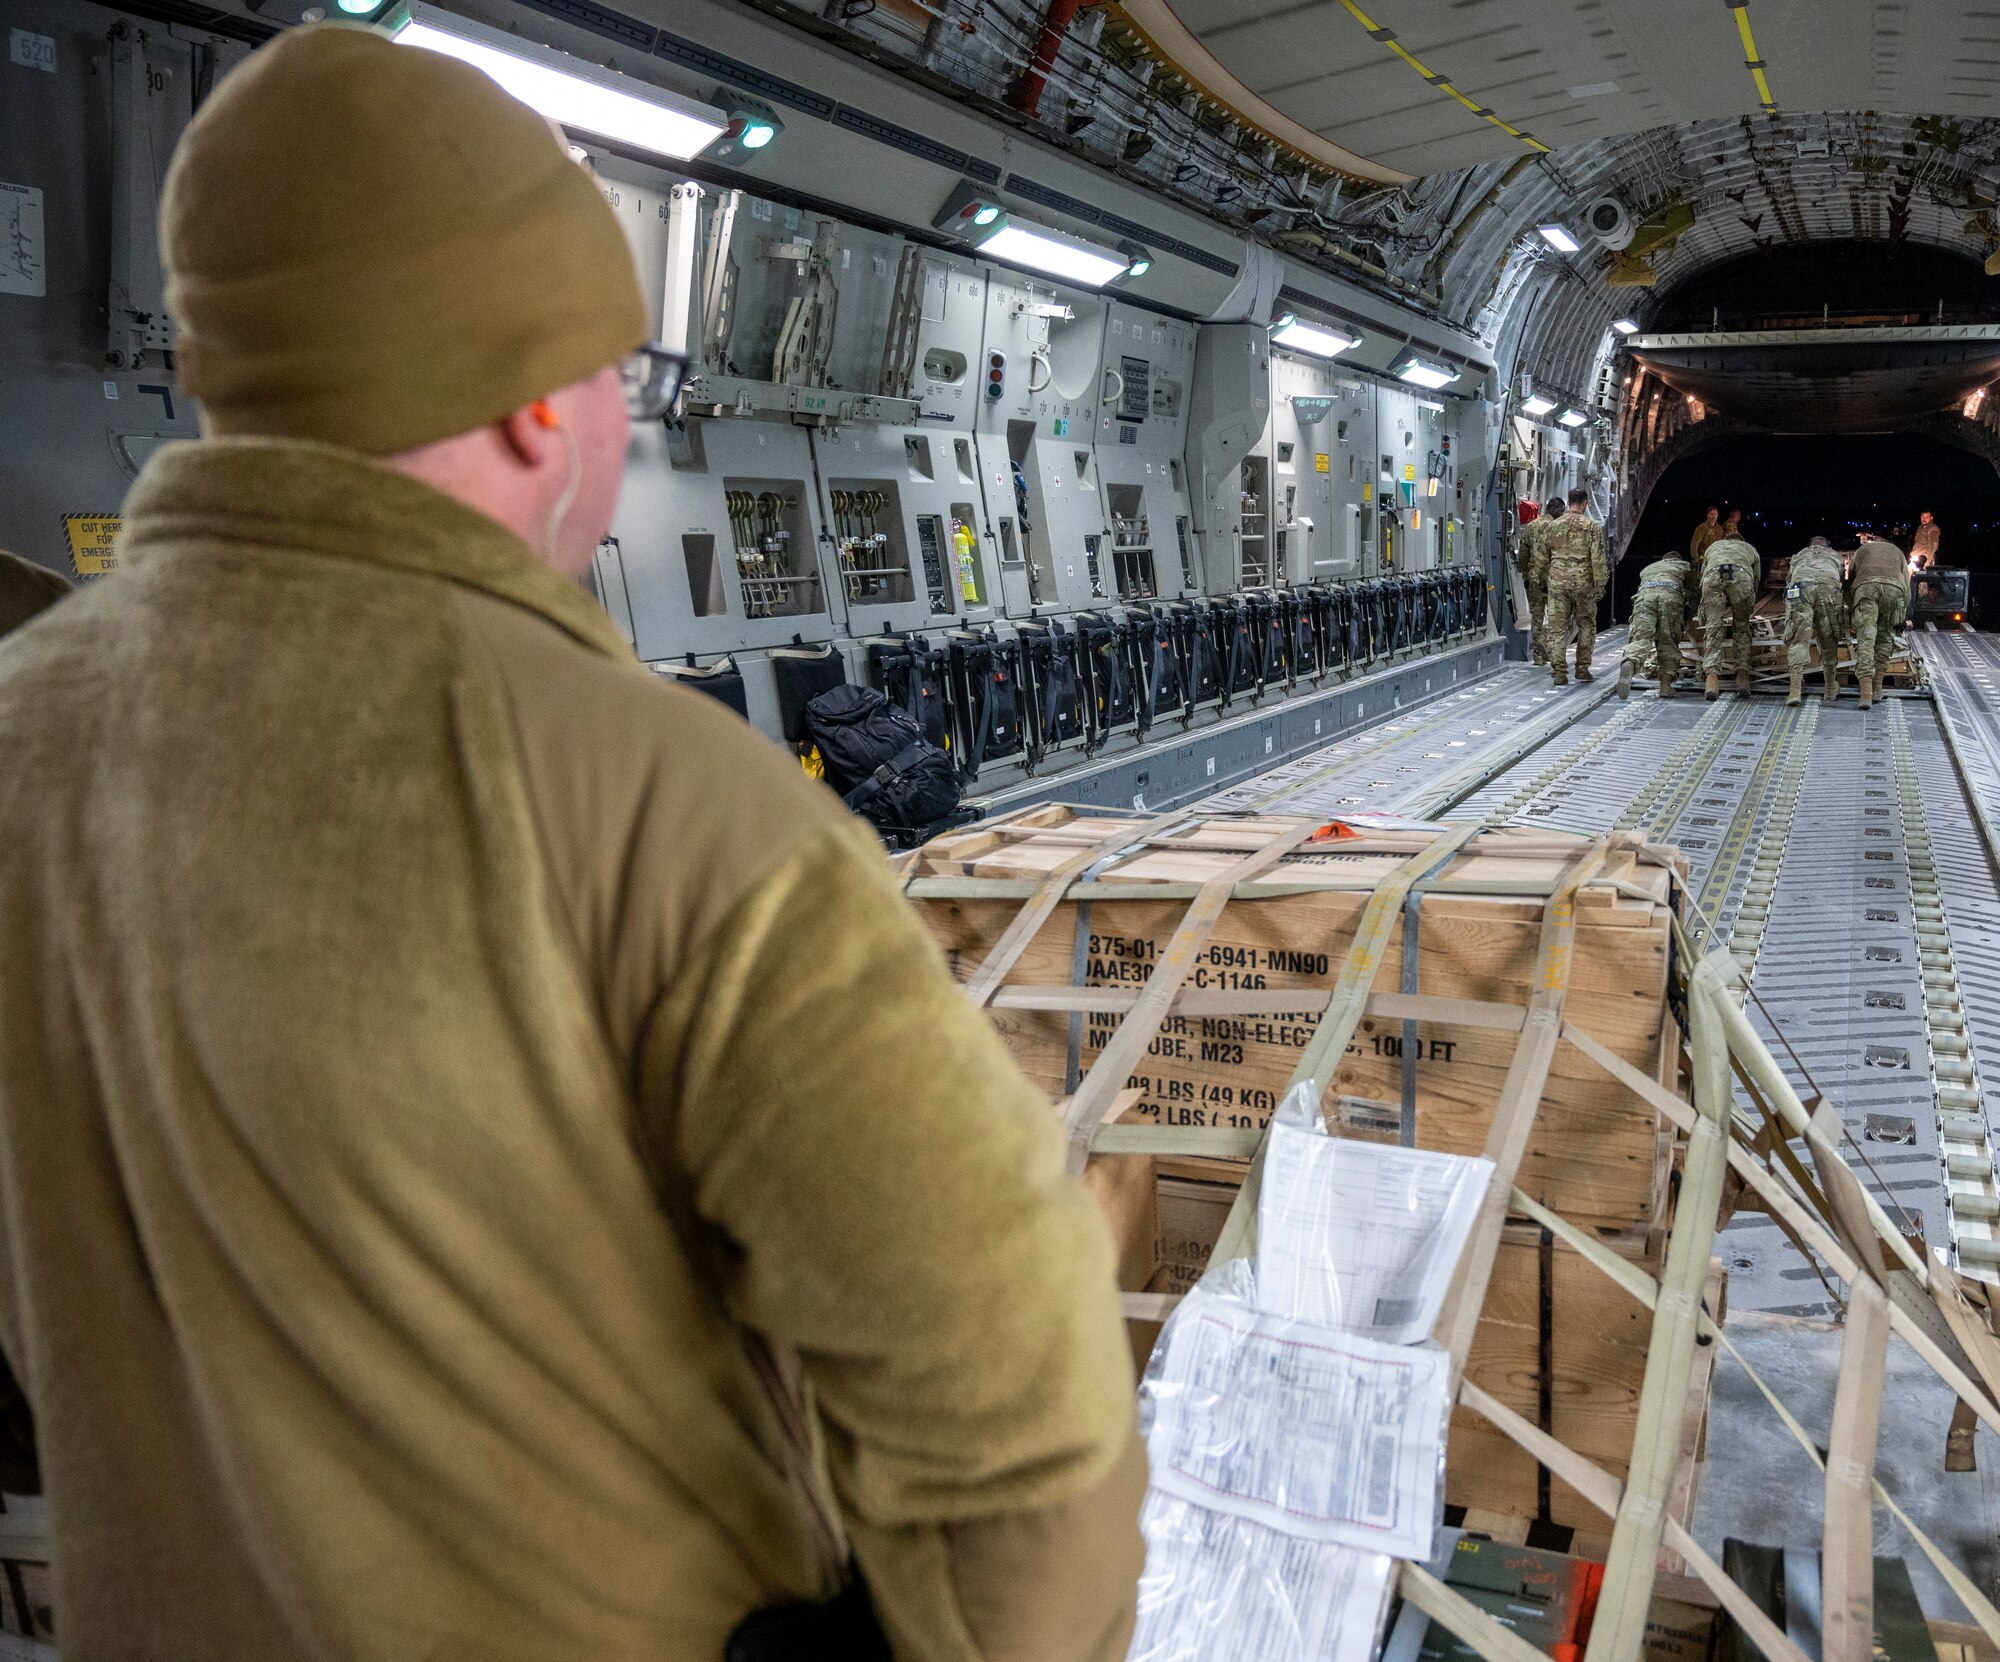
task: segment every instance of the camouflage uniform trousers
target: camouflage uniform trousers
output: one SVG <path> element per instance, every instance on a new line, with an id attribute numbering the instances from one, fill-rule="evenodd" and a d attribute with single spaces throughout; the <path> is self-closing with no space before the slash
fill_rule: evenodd
<path id="1" fill-rule="evenodd" d="M 1817 640 L 1822 668 L 1837 673 L 1839 640 L 1846 629 L 1840 584 L 1817 581 L 1799 584 L 1796 596 L 1788 592 L 1784 629 L 1788 670 L 1803 671 L 1810 667 L 1812 646 Z"/>
<path id="2" fill-rule="evenodd" d="M 1546 661 L 1544 622 L 1547 603 L 1546 585 L 1544 581 L 1527 573 L 1522 574 L 1529 605 L 1531 629 L 1532 661 L 1539 664 Z"/>
<path id="3" fill-rule="evenodd" d="M 1887 662 L 1895 648 L 1895 630 L 1904 621 L 1908 605 L 1908 594 L 1902 585 L 1893 581 L 1871 580 L 1857 585 L 1852 610 L 1852 621 L 1855 637 L 1854 665 L 1857 677 L 1865 680 L 1886 670 Z"/>
<path id="4" fill-rule="evenodd" d="M 1705 674 L 1720 674 L 1724 667 L 1722 638 L 1726 625 L 1732 625 L 1737 669 L 1747 674 L 1751 666 L 1751 617 L 1755 596 L 1751 576 L 1739 566 L 1739 575 L 1733 579 L 1716 578 L 1703 581 L 1701 596 L 1701 619 L 1704 635 L 1703 669 Z"/>
<path id="5" fill-rule="evenodd" d="M 1680 674 L 1681 646 L 1685 623 L 1682 593 L 1642 585 L 1635 596 L 1624 657 L 1640 676 L 1657 675 L 1662 682 L 1671 682 Z"/>
<path id="6" fill-rule="evenodd" d="M 1541 638 L 1543 649 L 1552 665 L 1560 669 L 1564 664 L 1569 631 L 1573 622 L 1577 631 L 1576 663 L 1587 669 L 1590 664 L 1596 637 L 1597 592 L 1587 571 L 1572 575 L 1551 571 L 1546 581 L 1546 601 Z"/>

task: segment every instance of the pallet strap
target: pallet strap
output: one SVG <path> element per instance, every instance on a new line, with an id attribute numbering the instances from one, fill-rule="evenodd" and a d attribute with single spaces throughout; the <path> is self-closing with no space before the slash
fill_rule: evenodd
<path id="1" fill-rule="evenodd" d="M 1616 1514 L 1623 1491 L 1618 1479 L 1536 1427 L 1467 1380 L 1460 1386 L 1459 1401 L 1487 1420 L 1555 1472 L 1591 1505 L 1608 1517 Z M 1665 1530 L 1666 1543 L 1686 1561 L 1690 1569 L 1716 1594 L 1725 1611 L 1744 1629 L 1770 1662 L 1810 1662 L 1802 1651 L 1676 1520 L 1668 1518 Z"/>
<path id="2" fill-rule="evenodd" d="M 1395 921 L 1410 885 L 1450 862 L 1481 827 L 1478 821 L 1469 821 L 1450 829 L 1403 863 L 1373 891 L 1358 922 L 1355 935 L 1315 1029 L 1280 1100 L 1302 1085 L 1312 1087 L 1316 1104 L 1323 1101 L 1339 1058 L 1343 1055 L 1366 1008 Z M 1255 1248 L 1256 1213 L 1269 1137 L 1263 1137 L 1213 1250 L 1211 1264 L 1248 1256 Z"/>
<path id="3" fill-rule="evenodd" d="M 1561 1030 L 1574 942 L 1576 893 L 1614 850 L 1629 847 L 1630 838 L 1613 837 L 1586 844 L 1565 867 L 1545 907 L 1535 975 L 1535 989 L 1500 1092 L 1483 1152 L 1496 1168 L 1442 1309 L 1435 1332 L 1452 1356 L 1454 1375 L 1462 1374 L 1483 1305 L 1512 1192 Z"/>
<path id="4" fill-rule="evenodd" d="M 984 1007 L 1062 899 L 1073 881 L 1108 858 L 1159 835 L 1188 818 L 1193 809 L 1184 809 L 1135 824 L 1124 824 L 1115 832 L 1094 840 L 1043 878 L 1025 905 L 998 938 L 966 984 L 966 993 L 976 1007 Z"/>
<path id="5" fill-rule="evenodd" d="M 1440 1624 L 1490 1662 L 1546 1662 L 1546 1654 L 1414 1562 L 1404 1562 L 1400 1567 L 1400 1591 L 1409 1603 Z"/>
<path id="6" fill-rule="evenodd" d="M 2000 1613 L 1987 1596 L 1911 1519 L 1877 1479 L 1869 1478 L 1873 1499 L 1883 1505 L 1908 1532 L 1956 1594 L 1989 1640 L 2000 1645 Z M 1821 1468 L 1826 1464 L 1816 1440 L 1790 1411 L 1767 1382 L 1733 1345 L 1719 1327 L 1715 1332 L 1726 1353 L 1737 1363 L 1811 1460 Z"/>
<path id="7" fill-rule="evenodd" d="M 1085 900 L 1077 902 L 1072 959 L 1072 979 L 1074 987 L 1083 988 L 1088 980 L 1090 933 L 1092 902 Z M 1085 1011 L 1079 1007 L 1071 1012 L 1068 1029 L 1065 1071 L 1065 1096 L 1074 1095 L 1081 1078 L 1081 1056 Z M 1098 875 L 1100 865 L 1092 865 L 1085 873 L 1086 881 Z"/>
<path id="8" fill-rule="evenodd" d="M 1069 1170 L 1079 1176 L 1088 1160 L 1091 1140 L 1106 1110 L 1151 1042 L 1160 1023 L 1239 884 L 1256 878 L 1304 843 L 1318 827 L 1308 817 L 1203 883 L 1132 1007 L 1071 1098 L 1065 1117 L 1069 1141 Z"/>
<path id="9" fill-rule="evenodd" d="M 1876 1457 L 1890 1331 L 1886 1293 L 1874 1279 L 1865 1276 L 1850 1285 L 1825 1469 L 1822 1568 L 1822 1656 L 1825 1662 L 1868 1662 L 1873 1652 L 1873 1530 L 1870 1481 Z"/>
<path id="10" fill-rule="evenodd" d="M 1079 991 L 1087 988 L 1093 904 L 1088 898 L 1077 901 L 1072 960 L 1072 987 Z M 1080 1002 L 1070 1015 L 1065 1064 L 1065 1096 L 1073 1096 L 1082 1078 L 1082 1043 L 1086 1013 Z M 1104 855 L 1084 870 L 1080 879 L 1084 884 L 1096 881 L 1107 867 L 1120 858 L 1124 850 L 1120 849 Z"/>
<path id="11" fill-rule="evenodd" d="M 1538 1426 L 1544 1432 L 1553 1433 L 1553 1310 L 1555 1261 L 1553 1232 L 1544 1225 L 1539 1232 L 1538 1257 L 1538 1367 L 1537 1390 Z M 1537 1518 L 1544 1523 L 1552 1522 L 1551 1472 L 1547 1464 L 1537 1461 Z"/>
<path id="12" fill-rule="evenodd" d="M 1598 1607 L 1584 1662 L 1627 1662 L 1638 1655 L 1648 1619 L 1654 1570 L 1662 1543 L 1666 1500 L 1680 1455 L 1678 1432 L 1688 1395 L 1702 1295 L 1728 1163 L 1733 1098 L 1727 1035 L 1718 1007 L 1728 1001 L 1733 967 L 1726 950 L 1715 951 L 1695 965 L 1688 981 L 1694 1064 L 1692 1080 L 1694 1110 L 1677 1209 L 1649 1340 L 1627 1482 L 1614 1523 Z"/>
<path id="13" fill-rule="evenodd" d="M 1793 1197 L 1746 1149 L 1732 1140 L 1729 1150 L 1729 1166 L 1782 1222 L 1843 1281 L 1854 1281 L 1859 1267 L 1837 1236 Z M 1892 1299 L 1890 1318 L 1892 1327 L 1995 1432 L 2000 1432 L 2000 1409 L 1964 1366 L 1920 1320 Z M 1579 1029 L 1565 1027 L 1563 1038 L 1619 1082 L 1646 1099 L 1683 1132 L 1691 1130 L 1693 1118 L 1685 1104 Z M 1936 1300 L 1938 1292 L 1919 1277 L 1910 1278 Z"/>
<path id="14" fill-rule="evenodd" d="M 1418 1053 L 1420 1042 L 1417 1018 L 1412 1014 L 1403 1021 L 1401 1069 L 1401 1145 L 1409 1149 L 1416 1146 L 1416 1098 Z M 1406 996 L 1419 993 L 1419 967 L 1421 904 L 1431 879 L 1427 876 L 1410 885 L 1405 904 L 1401 970 L 1401 990 Z"/>

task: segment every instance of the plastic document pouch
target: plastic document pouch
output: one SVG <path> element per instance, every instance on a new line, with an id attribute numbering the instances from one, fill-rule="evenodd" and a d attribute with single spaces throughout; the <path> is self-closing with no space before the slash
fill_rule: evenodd
<path id="1" fill-rule="evenodd" d="M 1307 1088 L 1287 1096 L 1270 1131 L 1258 1213 L 1256 1281 L 1258 1307 L 1279 1316 L 1322 1324 L 1397 1346 L 1427 1339 L 1495 1170 L 1489 1160 L 1330 1136 Z"/>
<path id="2" fill-rule="evenodd" d="M 1148 1496 L 1140 1519 L 1146 1543 L 1145 1569 L 1139 1585 L 1137 1622 L 1127 1662 L 1370 1662 L 1386 1612 L 1395 1563 L 1389 1556 L 1295 1537 L 1155 1491 Z"/>
<path id="3" fill-rule="evenodd" d="M 1216 1292 L 1204 1281 L 1177 1307 L 1146 1374 L 1148 1446 L 1153 1489 L 1299 1537 L 1423 1560 L 1431 1556 L 1438 1527 L 1450 1395 L 1448 1354 L 1434 1346 L 1390 1346 L 1260 1311 L 1247 1299 Z"/>

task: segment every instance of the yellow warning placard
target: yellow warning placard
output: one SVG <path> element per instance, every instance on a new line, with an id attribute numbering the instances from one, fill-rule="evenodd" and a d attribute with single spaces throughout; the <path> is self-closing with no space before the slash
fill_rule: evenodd
<path id="1" fill-rule="evenodd" d="M 1403 468 L 1403 481 L 1414 484 L 1416 476 L 1415 463 L 1406 463 Z"/>
<path id="2" fill-rule="evenodd" d="M 1329 453 L 1315 453 L 1315 472 L 1322 474 L 1330 473 L 1330 465 L 1331 459 Z"/>
<path id="3" fill-rule="evenodd" d="M 117 514 L 92 514 L 77 513 L 63 515 L 63 523 L 74 570 L 79 579 L 92 579 L 110 573 L 116 565 L 115 543 L 122 524 L 122 517 Z"/>
<path id="4" fill-rule="evenodd" d="M 1362 499 L 1365 504 L 1373 501 L 1373 484 L 1365 481 L 1362 486 Z"/>

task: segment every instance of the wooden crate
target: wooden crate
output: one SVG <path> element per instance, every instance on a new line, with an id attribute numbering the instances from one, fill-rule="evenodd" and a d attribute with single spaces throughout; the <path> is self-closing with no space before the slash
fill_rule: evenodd
<path id="1" fill-rule="evenodd" d="M 1312 844 L 1286 856 L 1263 877 L 1256 897 L 1231 898 L 1189 972 L 1182 1006 L 1166 1014 L 1124 1084 L 1140 1093 L 1136 1114 L 1168 1126 L 1263 1127 L 1310 1039 L 1370 894 L 1421 839 L 1408 836 Z M 1096 900 L 1055 905 L 1006 973 L 992 1015 L 1021 1067 L 1054 1096 L 1067 1096 L 1118 1028 L 1121 1012 L 1008 1008 L 1008 988 L 1138 989 L 1148 979 L 1187 908 L 1186 885 L 1204 883 L 1297 821 L 1226 818 L 1190 821 L 1098 874 Z M 1579 843 L 1523 828 L 1490 833 L 1420 905 L 1416 991 L 1496 1005 L 1523 1006 L 1529 1000 L 1548 886 Z M 1519 1185 L 1534 1198 L 1594 1227 L 1641 1228 L 1657 1217 L 1665 1173 L 1658 1116 L 1641 1098 L 1565 1047 L 1553 1064 Z M 1649 1078 L 1672 1087 L 1679 1040 L 1666 1005 L 1670 868 L 1621 855 L 1613 868 L 1642 898 L 1595 886 L 1579 895 L 1569 1008 L 1578 1023 Z M 970 980 L 1022 908 L 1021 899 L 932 894 L 922 878 L 1039 880 L 1131 822 L 1065 809 L 938 839 L 919 852 L 912 892 L 959 978 Z M 1507 1029 L 1426 1020 L 1416 1024 L 1415 1103 L 1418 1145 L 1466 1155 L 1480 1153 L 1517 1036 Z M 1365 1016 L 1331 1085 L 1353 1112 L 1396 1118 L 1402 1105 L 1404 1022 Z M 1195 1014 L 1202 994 L 1301 992 L 1297 1010 L 1256 1014 Z M 1381 988 L 1403 987 L 1403 930 L 1398 929 L 1377 976 Z"/>

